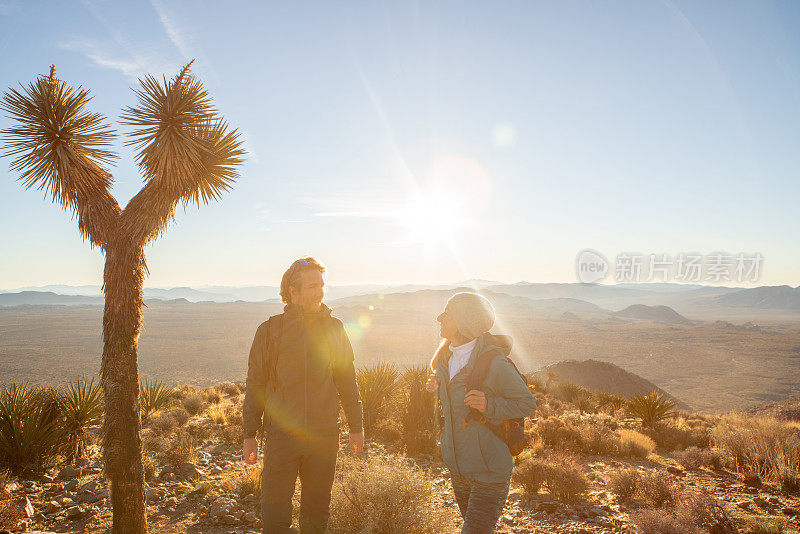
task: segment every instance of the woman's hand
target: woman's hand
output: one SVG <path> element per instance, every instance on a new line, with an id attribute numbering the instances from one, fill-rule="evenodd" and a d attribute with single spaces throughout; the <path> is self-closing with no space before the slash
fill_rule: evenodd
<path id="1" fill-rule="evenodd" d="M 487 409 L 487 399 L 485 395 L 482 391 L 476 390 L 472 390 L 467 393 L 465 397 L 464 402 L 469 408 L 473 408 L 482 413 Z"/>
<path id="2" fill-rule="evenodd" d="M 439 387 L 440 383 L 440 379 L 434 375 L 429 378 L 427 382 L 425 387 L 428 392 L 432 393 L 436 392 Z"/>

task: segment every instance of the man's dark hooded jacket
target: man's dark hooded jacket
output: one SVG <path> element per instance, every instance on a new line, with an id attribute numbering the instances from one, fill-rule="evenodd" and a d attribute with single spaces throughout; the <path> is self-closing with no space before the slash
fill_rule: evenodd
<path id="1" fill-rule="evenodd" d="M 355 375 L 353 350 L 341 320 L 331 316 L 331 310 L 323 304 L 317 313 L 302 313 L 298 307 L 290 304 L 285 307 L 284 313 L 272 317 L 258 327 L 249 355 L 247 385 L 243 411 L 243 438 L 254 438 L 263 418 L 265 432 L 279 431 L 300 437 L 313 437 L 338 433 L 338 411 L 337 392 L 347 419 L 350 433 L 362 432 L 362 409 Z"/>

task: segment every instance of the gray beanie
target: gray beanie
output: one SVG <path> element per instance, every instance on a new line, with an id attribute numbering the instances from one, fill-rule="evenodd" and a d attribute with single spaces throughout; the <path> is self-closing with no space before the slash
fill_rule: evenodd
<path id="1" fill-rule="evenodd" d="M 454 320 L 460 333 L 469 340 L 473 339 L 488 331 L 493 327 L 495 320 L 495 312 L 492 305 L 489 300 L 482 296 L 474 293 L 462 292 L 454 295 L 449 299 L 446 308 Z"/>

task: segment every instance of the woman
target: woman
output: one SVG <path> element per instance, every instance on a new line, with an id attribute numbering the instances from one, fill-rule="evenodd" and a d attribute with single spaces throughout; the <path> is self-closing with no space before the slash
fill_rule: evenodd
<path id="1" fill-rule="evenodd" d="M 472 293 L 458 293 L 449 300 L 444 311 L 436 320 L 441 324 L 440 335 L 444 339 L 430 363 L 434 375 L 428 380 L 427 389 L 432 392 L 438 391 L 444 415 L 444 425 L 441 436 L 442 457 L 450 471 L 454 494 L 464 521 L 461 534 L 490 534 L 502 512 L 508 493 L 513 463 L 513 459 L 505 442 L 480 420 L 482 415 L 490 424 L 501 425 L 503 420 L 529 416 L 536 408 L 536 400 L 508 357 L 512 342 L 509 336 L 496 336 L 489 333 L 496 319 L 492 304 L 482 296 Z M 496 352 L 485 379 L 479 387 L 466 392 L 466 385 L 480 355 L 488 351 Z"/>

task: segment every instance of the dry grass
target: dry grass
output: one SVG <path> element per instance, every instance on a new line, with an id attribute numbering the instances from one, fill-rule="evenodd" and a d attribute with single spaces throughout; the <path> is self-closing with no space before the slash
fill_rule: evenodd
<path id="1" fill-rule="evenodd" d="M 589 486 L 589 482 L 580 465 L 571 456 L 553 453 L 541 458 L 525 453 L 523 457 L 517 459 L 512 477 L 515 482 L 521 485 L 526 493 L 534 495 L 542 488 L 546 489 L 552 496 L 561 501 L 571 502 L 581 499 Z"/>
<path id="2" fill-rule="evenodd" d="M 688 469 L 697 469 L 701 467 L 705 467 L 718 470 L 722 467 L 722 458 L 718 452 L 710 449 L 702 449 L 693 446 L 681 451 L 674 452 L 673 456 L 682 466 Z"/>
<path id="3" fill-rule="evenodd" d="M 239 387 L 232 382 L 228 381 L 219 383 L 216 387 L 217 392 L 224 395 L 233 396 L 238 396 L 240 393 Z"/>
<path id="4" fill-rule="evenodd" d="M 188 462 L 195 462 L 197 457 L 196 444 L 195 438 L 185 430 L 179 430 L 170 441 L 168 447 L 161 453 L 164 460 L 176 467 L 180 467 L 181 464 Z"/>
<path id="5" fill-rule="evenodd" d="M 656 449 L 656 443 L 649 437 L 633 430 L 625 429 L 619 429 L 620 441 L 619 449 L 621 455 L 640 458 L 645 458 Z"/>
<path id="6" fill-rule="evenodd" d="M 221 402 L 222 398 L 215 388 L 203 388 L 199 393 L 202 398 L 204 402 L 211 404 L 218 404 Z"/>
<path id="7" fill-rule="evenodd" d="M 680 489 L 670 483 L 661 473 L 654 471 L 644 473 L 635 469 L 624 469 L 612 473 L 608 485 L 609 490 L 617 496 L 620 503 L 639 508 L 660 508 L 667 505 L 672 506 L 680 499 Z"/>
<path id="8" fill-rule="evenodd" d="M 648 509 L 637 511 L 631 514 L 631 522 L 638 528 L 637 532 L 641 534 L 707 534 L 693 523 L 689 518 L 676 515 L 674 512 L 670 511 Z"/>
<path id="9" fill-rule="evenodd" d="M 192 393 L 182 399 L 183 408 L 191 415 L 196 415 L 206 410 L 208 406 L 208 404 L 202 395 L 198 393 Z"/>
<path id="10" fill-rule="evenodd" d="M 218 425 L 222 425 L 226 424 L 227 420 L 225 409 L 218 405 L 215 405 L 210 408 L 208 412 L 209 418 L 214 424 Z"/>
<path id="11" fill-rule="evenodd" d="M 738 471 L 758 474 L 762 480 L 767 480 L 779 487 L 791 488 L 797 485 L 797 475 L 800 470 L 800 424 L 781 421 L 767 417 L 753 418 L 734 415 L 724 417 L 713 431 L 713 440 L 715 445 L 732 468 Z"/>
<path id="12" fill-rule="evenodd" d="M 329 531 L 333 534 L 441 534 L 454 532 L 454 518 L 452 509 L 431 498 L 437 491 L 434 480 L 428 473 L 419 469 L 402 458 L 364 460 L 342 457 L 339 464 L 331 504 L 331 520 Z"/>
<path id="13" fill-rule="evenodd" d="M 222 427 L 219 432 L 219 435 L 223 442 L 230 445 L 240 445 L 243 440 L 243 432 L 240 424 L 229 424 Z"/>
<path id="14" fill-rule="evenodd" d="M 257 466 L 249 467 L 245 464 L 242 469 L 235 472 L 221 484 L 222 489 L 241 498 L 243 498 L 250 494 L 260 496 L 261 492 L 261 467 Z"/>

